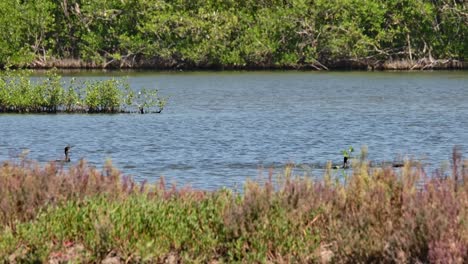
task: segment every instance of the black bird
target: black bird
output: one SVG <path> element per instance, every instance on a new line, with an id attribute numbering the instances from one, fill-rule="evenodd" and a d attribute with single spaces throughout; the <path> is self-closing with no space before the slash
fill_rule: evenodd
<path id="1" fill-rule="evenodd" d="M 55 160 L 55 162 L 66 163 L 64 162 L 68 162 L 72 161 L 70 159 L 70 153 L 69 153 L 72 147 L 73 146 L 67 145 L 64 149 L 65 158 L 63 159 L 59 159 Z"/>
<path id="2" fill-rule="evenodd" d="M 68 145 L 64 148 L 64 152 L 65 156 L 64 162 L 70 162 L 70 159 L 69 152 L 71 148 L 72 147 Z"/>
<path id="3" fill-rule="evenodd" d="M 343 164 L 343 168 L 348 168 L 349 166 L 348 157 L 346 156 L 344 156 Z"/>

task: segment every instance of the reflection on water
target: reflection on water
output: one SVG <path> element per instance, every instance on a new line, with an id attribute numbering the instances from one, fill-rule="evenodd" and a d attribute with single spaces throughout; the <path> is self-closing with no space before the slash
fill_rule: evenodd
<path id="1" fill-rule="evenodd" d="M 448 160 L 453 146 L 460 145 L 465 153 L 468 149 L 468 72 L 378 73 L 257 72 L 163 73 L 141 72 L 123 73 L 111 72 L 73 75 L 79 78 L 104 78 L 116 75 L 129 75 L 129 81 L 134 89 L 157 87 L 163 96 L 170 96 L 168 105 L 162 114 L 143 115 L 133 114 L 101 115 L 67 114 L 51 115 L 0 115 L 0 159 L 6 159 L 19 153 L 23 149 L 30 149 L 29 157 L 44 162 L 62 157 L 64 145 L 74 145 L 71 155 L 72 159 L 86 158 L 90 163 L 101 166 L 108 157 L 125 172 L 139 179 L 155 180 L 163 174 L 169 182 L 207 189 L 241 186 L 247 177 L 256 178 L 260 173 L 267 174 L 270 167 L 279 168 L 290 162 L 299 164 L 298 171 L 318 176 L 327 160 L 342 162 L 341 150 L 351 146 L 358 148 L 367 144 L 370 158 L 376 162 L 414 156 L 437 168 L 442 160 Z"/>

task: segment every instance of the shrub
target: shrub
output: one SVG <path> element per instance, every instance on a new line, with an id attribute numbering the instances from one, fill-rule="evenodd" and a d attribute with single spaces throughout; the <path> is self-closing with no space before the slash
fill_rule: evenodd
<path id="1" fill-rule="evenodd" d="M 31 112 L 37 113 L 42 112 L 52 113 L 63 112 L 112 113 L 127 112 L 132 112 L 134 93 L 126 80 L 116 79 L 93 81 L 77 82 L 74 78 L 69 82 L 67 87 L 61 76 L 52 71 L 47 73 L 47 77 L 34 82 L 31 80 L 30 71 L 13 71 L 7 70 L 0 77 L 0 112 L 26 113 Z M 157 89 L 146 90 L 145 88 L 143 97 L 138 96 L 138 103 L 137 107 L 143 107 L 147 108 L 158 107 L 157 114 L 162 111 L 166 103 L 166 99 L 159 97 Z"/>
<path id="2" fill-rule="evenodd" d="M 397 262 L 465 263 L 468 259 L 468 187 L 465 181 L 468 176 L 468 161 L 462 162 L 460 153 L 455 150 L 451 177 L 427 177 L 422 167 L 411 167 L 408 161 L 401 170 L 389 167 L 371 168 L 366 160 L 355 161 L 346 182 L 333 179 L 334 173 L 330 170 L 323 181 L 313 181 L 308 178 L 295 177 L 292 172 L 294 165 L 287 165 L 284 174 L 275 181 L 271 173 L 265 183 L 247 182 L 243 193 L 235 193 L 229 190 L 207 192 L 184 188 L 168 187 L 162 177 L 159 184 L 148 185 L 144 182 L 139 184 L 124 176 L 108 162 L 101 172 L 82 161 L 66 170 L 54 162 L 43 166 L 27 160 L 5 162 L 0 168 L 0 261 L 52 261 L 97 262 L 113 257 L 130 262 L 209 262 L 214 260 L 225 262 Z"/>

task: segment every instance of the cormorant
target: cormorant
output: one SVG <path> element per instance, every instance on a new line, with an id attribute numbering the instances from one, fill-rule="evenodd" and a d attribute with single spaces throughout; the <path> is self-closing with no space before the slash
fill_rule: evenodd
<path id="1" fill-rule="evenodd" d="M 348 158 L 347 156 L 344 156 L 343 164 L 343 168 L 348 168 L 349 167 Z"/>
<path id="2" fill-rule="evenodd" d="M 64 149 L 65 157 L 64 162 L 70 162 L 70 159 L 69 152 L 71 148 L 71 146 L 67 145 Z"/>

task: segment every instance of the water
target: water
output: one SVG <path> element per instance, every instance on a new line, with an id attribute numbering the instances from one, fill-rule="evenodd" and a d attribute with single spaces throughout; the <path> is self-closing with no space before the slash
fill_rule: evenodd
<path id="1" fill-rule="evenodd" d="M 320 167 L 328 161 L 342 162 L 341 150 L 353 146 L 357 149 L 364 145 L 368 147 L 370 160 L 380 161 L 411 157 L 425 162 L 430 167 L 438 167 L 444 161 L 448 160 L 454 145 L 460 145 L 465 154 L 468 149 L 468 72 L 375 73 L 369 72 L 339 72 L 329 73 L 307 72 L 236 72 L 172 73 L 139 72 L 123 73 L 90 73 L 68 74 L 80 78 L 103 78 L 128 75 L 132 88 L 157 87 L 163 96 L 169 96 L 168 105 L 162 114 L 147 114 L 88 115 L 82 114 L 34 115 L 0 114 L 0 161 L 10 158 L 29 148 L 28 157 L 43 162 L 63 157 L 63 148 L 68 144 L 74 145 L 71 156 L 74 161 L 83 158 L 100 167 L 108 157 L 123 171 L 139 180 L 155 181 L 163 174 L 168 182 L 205 189 L 215 189 L 223 187 L 241 187 L 247 178 L 255 179 L 261 173 L 266 174 L 270 166 L 279 169 L 289 162 L 297 164 L 310 175 L 321 176 Z"/>

